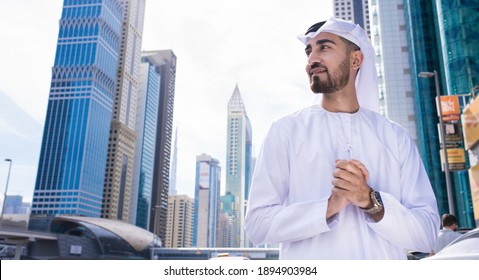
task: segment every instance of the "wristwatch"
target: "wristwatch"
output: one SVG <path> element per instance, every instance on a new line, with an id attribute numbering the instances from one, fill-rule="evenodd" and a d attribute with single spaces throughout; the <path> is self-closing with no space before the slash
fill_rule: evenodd
<path id="1" fill-rule="evenodd" d="M 361 208 L 365 214 L 375 214 L 383 210 L 383 203 L 379 192 L 371 188 L 370 197 L 371 201 L 373 202 L 373 206 L 370 208 Z"/>

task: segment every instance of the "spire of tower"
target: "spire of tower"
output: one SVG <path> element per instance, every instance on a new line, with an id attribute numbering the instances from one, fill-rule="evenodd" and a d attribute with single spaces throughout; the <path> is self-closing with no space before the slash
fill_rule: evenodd
<path id="1" fill-rule="evenodd" d="M 228 103 L 228 112 L 231 113 L 245 113 L 245 108 L 237 83 L 234 90 L 234 91 Z"/>

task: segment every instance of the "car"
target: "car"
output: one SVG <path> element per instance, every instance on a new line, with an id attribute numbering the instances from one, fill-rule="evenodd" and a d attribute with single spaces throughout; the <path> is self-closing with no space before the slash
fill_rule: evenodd
<path id="1" fill-rule="evenodd" d="M 479 228 L 476 228 L 465 233 L 461 236 L 456 239 L 437 253 L 435 255 L 421 259 L 422 260 L 479 260 Z"/>
<path id="2" fill-rule="evenodd" d="M 208 260 L 249 260 L 249 258 L 245 256 L 230 256 L 229 253 L 218 253 L 216 257 L 212 257 Z"/>

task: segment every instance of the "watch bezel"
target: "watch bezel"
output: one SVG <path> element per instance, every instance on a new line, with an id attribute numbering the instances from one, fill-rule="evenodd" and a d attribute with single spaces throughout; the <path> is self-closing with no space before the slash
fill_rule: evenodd
<path id="1" fill-rule="evenodd" d="M 379 192 L 373 189 L 372 189 L 370 193 L 370 197 L 373 203 L 373 206 L 370 208 L 366 209 L 360 208 L 362 209 L 364 213 L 371 214 L 375 214 L 379 212 L 383 209 L 383 205 L 381 197 Z"/>

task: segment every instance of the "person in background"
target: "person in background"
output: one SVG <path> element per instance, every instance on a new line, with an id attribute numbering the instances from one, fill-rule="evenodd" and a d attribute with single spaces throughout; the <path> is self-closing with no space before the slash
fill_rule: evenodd
<path id="1" fill-rule="evenodd" d="M 442 228 L 438 233 L 438 235 L 436 243 L 433 252 L 430 254 L 433 255 L 438 252 L 449 244 L 461 235 L 459 232 L 456 232 L 457 228 L 458 228 L 457 223 L 457 219 L 454 215 L 450 214 L 444 214 L 442 217 Z"/>

